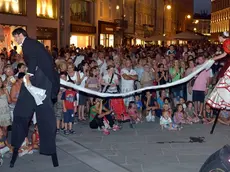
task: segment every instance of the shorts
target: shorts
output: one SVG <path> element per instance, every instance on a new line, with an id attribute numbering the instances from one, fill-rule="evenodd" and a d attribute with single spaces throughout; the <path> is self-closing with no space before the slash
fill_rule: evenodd
<path id="1" fill-rule="evenodd" d="M 69 123 L 74 122 L 74 110 L 66 110 L 68 111 L 64 112 L 64 123 Z"/>
<path id="2" fill-rule="evenodd" d="M 87 99 L 88 99 L 87 95 L 83 92 L 79 92 L 79 100 L 78 105 L 86 105 Z"/>
<path id="3" fill-rule="evenodd" d="M 196 101 L 204 103 L 205 97 L 205 91 L 201 91 L 193 90 L 193 92 L 192 99 L 194 103 Z"/>

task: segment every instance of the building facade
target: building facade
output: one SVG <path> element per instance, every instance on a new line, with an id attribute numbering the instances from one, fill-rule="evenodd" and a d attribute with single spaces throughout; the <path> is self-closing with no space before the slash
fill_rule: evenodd
<path id="1" fill-rule="evenodd" d="M 230 1 L 228 0 L 212 0 L 212 4 L 211 21 L 211 35 L 213 39 L 217 39 L 218 38 L 218 34 L 225 31 L 230 31 Z"/>
<path id="2" fill-rule="evenodd" d="M 211 21 L 211 15 L 204 12 L 205 13 L 198 14 L 194 14 L 193 21 L 193 31 L 199 33 L 200 33 L 206 36 L 210 36 L 211 34 L 210 35 Z"/>
<path id="3" fill-rule="evenodd" d="M 0 3 L 0 49 L 4 47 L 8 50 L 12 49 L 13 46 L 18 45 L 14 41 L 11 33 L 14 29 L 18 27 L 22 27 L 27 30 L 30 37 L 37 39 L 45 45 L 50 47 L 54 45 L 59 45 L 59 14 L 59 0 L 16 0 L 18 1 L 10 0 L 2 0 Z M 20 51 L 21 46 L 18 46 L 18 50 Z"/>
<path id="4" fill-rule="evenodd" d="M 96 37 L 96 41 L 97 45 L 101 45 L 107 47 L 112 47 L 116 45 L 121 44 L 122 42 L 123 27 L 119 27 L 119 21 L 121 25 L 124 15 L 123 16 L 124 12 L 123 6 L 125 2 L 125 0 L 97 0 L 95 6 L 96 6 L 95 11 L 95 25 L 97 29 Z"/>

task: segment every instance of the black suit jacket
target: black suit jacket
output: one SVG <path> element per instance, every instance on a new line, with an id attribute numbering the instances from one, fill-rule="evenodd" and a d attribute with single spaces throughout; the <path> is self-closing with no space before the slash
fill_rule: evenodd
<path id="1" fill-rule="evenodd" d="M 41 79 L 37 78 L 36 80 L 36 70 L 39 68 L 49 80 L 52 84 L 52 88 L 51 99 L 56 98 L 58 91 L 58 90 L 60 87 L 60 80 L 58 74 L 55 70 L 53 61 L 52 57 L 45 48 L 43 44 L 42 44 L 36 40 L 26 37 L 22 45 L 22 49 L 25 62 L 28 68 L 28 72 L 34 74 L 35 78 L 34 80 L 32 77 L 31 82 L 34 86 L 38 86 L 38 85 L 42 86 Z"/>

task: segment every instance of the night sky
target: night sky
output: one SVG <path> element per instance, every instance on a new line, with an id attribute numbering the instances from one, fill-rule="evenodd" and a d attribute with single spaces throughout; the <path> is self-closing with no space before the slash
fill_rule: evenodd
<path id="1" fill-rule="evenodd" d="M 200 13 L 202 9 L 203 10 L 207 10 L 209 14 L 211 10 L 211 0 L 194 0 L 194 12 L 196 13 Z"/>

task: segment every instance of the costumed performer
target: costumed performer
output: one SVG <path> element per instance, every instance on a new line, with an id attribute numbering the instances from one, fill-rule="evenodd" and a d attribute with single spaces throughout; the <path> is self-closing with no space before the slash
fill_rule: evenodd
<path id="1" fill-rule="evenodd" d="M 223 76 L 220 78 L 215 87 L 206 101 L 212 108 L 220 110 L 223 109 L 230 109 L 230 67 L 229 65 Z M 224 53 L 214 57 L 213 60 L 217 61 L 223 58 L 228 54 L 230 54 L 230 44 L 229 33 L 227 32 L 223 32 L 220 36 L 219 34 L 219 39 L 220 43 L 224 43 L 223 44 Z M 219 113 L 219 111 L 217 115 L 216 114 L 216 119 L 212 128 L 211 133 L 212 134 L 213 132 L 218 119 Z"/>
<path id="2" fill-rule="evenodd" d="M 52 99 L 56 98 L 60 87 L 60 80 L 58 74 L 55 70 L 53 60 L 51 56 L 45 48 L 43 44 L 33 39 L 29 38 L 27 32 L 22 28 L 16 28 L 12 33 L 14 39 L 18 44 L 22 46 L 23 55 L 26 65 L 28 68 L 28 73 L 25 77 L 27 84 L 45 90 L 46 97 L 43 101 L 41 105 L 36 105 L 35 99 L 27 89 L 24 82 L 22 85 L 14 111 L 14 118 L 12 126 L 12 134 L 11 143 L 14 148 L 12 158 L 10 163 L 10 167 L 13 167 L 18 155 L 18 151 L 26 136 L 28 136 L 28 129 L 29 123 L 34 112 L 36 113 L 37 121 L 38 128 L 40 137 L 40 153 L 46 155 L 52 156 L 53 165 L 54 167 L 58 166 L 58 161 L 56 151 L 56 120 L 54 112 L 53 107 Z M 28 75 L 30 74 L 34 76 Z"/>

